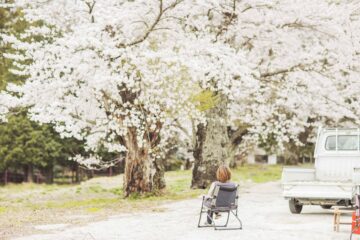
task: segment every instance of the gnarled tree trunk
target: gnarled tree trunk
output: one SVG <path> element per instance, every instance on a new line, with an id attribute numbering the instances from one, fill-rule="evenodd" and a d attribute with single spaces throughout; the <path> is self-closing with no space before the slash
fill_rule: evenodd
<path id="1" fill-rule="evenodd" d="M 194 154 L 195 161 L 192 176 L 192 181 L 191 188 L 205 188 L 210 185 L 210 183 L 216 180 L 216 169 L 222 164 L 229 165 L 227 147 L 229 143 L 226 120 L 227 116 L 227 101 L 225 97 L 221 97 L 221 98 L 217 105 L 206 111 L 207 124 L 200 123 L 197 127 Z"/>
<path id="2" fill-rule="evenodd" d="M 127 152 L 125 164 L 124 181 L 124 192 L 125 196 L 128 196 L 132 193 L 138 193 L 153 192 L 165 188 L 164 175 L 164 170 L 162 166 L 161 161 L 151 159 L 149 154 L 150 146 L 148 142 L 143 145 L 145 146 L 139 146 L 136 136 L 136 128 L 131 128 L 128 130 L 126 142 Z"/>

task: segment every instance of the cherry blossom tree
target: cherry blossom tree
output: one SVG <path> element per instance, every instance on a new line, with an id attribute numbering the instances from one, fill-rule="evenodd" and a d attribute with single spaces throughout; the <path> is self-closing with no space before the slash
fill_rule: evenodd
<path id="1" fill-rule="evenodd" d="M 126 155 L 124 193 L 155 191 L 164 187 L 161 159 L 168 139 L 186 123 L 193 121 L 195 167 L 193 171 L 192 187 L 206 187 L 214 178 L 217 166 L 223 163 L 228 164 L 232 154 L 246 151 L 254 145 L 262 144 L 272 151 L 283 150 L 290 145 L 300 146 L 311 140 L 312 129 L 321 124 L 344 126 L 359 122 L 359 52 L 360 36 L 358 32 L 360 8 L 358 1 L 284 1 L 242 0 L 203 1 L 189 0 L 141 0 L 137 1 L 101 0 L 85 0 L 33 1 L 17 0 L 15 6 L 23 8 L 25 20 L 36 24 L 19 37 L 4 33 L 0 36 L 6 44 L 10 44 L 19 52 L 4 55 L 18 65 L 12 72 L 28 78 L 24 85 L 10 85 L 5 93 L 0 94 L 0 112 L 2 117 L 12 107 L 19 105 L 29 106 L 31 118 L 39 122 L 55 124 L 56 130 L 66 137 L 73 137 L 86 140 L 87 148 L 94 152 L 101 145 L 111 151 Z M 89 167 L 104 165 L 95 155 L 85 159 L 79 155 L 73 158 Z"/>
<path id="2" fill-rule="evenodd" d="M 212 149 L 206 155 L 216 158 L 232 158 L 235 153 L 242 154 L 257 145 L 261 145 L 271 152 L 291 151 L 299 155 L 298 149 L 307 143 L 314 141 L 314 129 L 320 125 L 335 126 L 352 126 L 359 123 L 359 101 L 356 93 L 360 88 L 358 80 L 359 74 L 358 48 L 359 38 L 356 30 L 359 24 L 359 3 L 352 1 L 322 1 L 318 2 L 306 1 L 297 1 L 290 3 L 286 1 L 228 1 L 228 5 L 222 5 L 220 9 L 208 8 L 209 16 L 220 19 L 212 28 L 214 41 L 226 43 L 235 49 L 245 50 L 247 59 L 253 68 L 254 79 L 250 82 L 241 82 L 240 91 L 228 102 L 227 111 L 220 111 L 220 119 L 228 119 L 229 129 L 229 139 L 223 142 L 218 138 L 210 144 L 204 136 L 217 128 L 212 124 L 208 133 L 204 127 L 200 126 L 195 147 L 195 166 L 193 174 L 193 182 L 200 182 L 199 186 L 207 186 L 215 172 L 209 170 L 198 155 L 198 149 Z M 216 145 L 227 144 L 226 154 L 220 155 L 213 154 Z M 220 135 L 224 136 L 226 132 L 225 128 Z M 223 104 L 219 109 L 227 109 Z M 204 174 L 196 169 L 203 169 Z M 225 116 L 228 111 L 229 117 Z M 215 135 L 220 136 L 218 131 Z"/>
<path id="3" fill-rule="evenodd" d="M 226 91 L 234 76 L 243 76 L 244 80 L 249 77 L 243 56 L 239 52 L 227 45 L 213 40 L 212 36 L 206 35 L 207 26 L 201 24 L 201 18 L 207 4 L 218 6 L 217 1 L 190 3 L 182 0 L 166 1 L 79 1 L 64 0 L 58 1 L 20 1 L 16 4 L 24 10 L 26 21 L 39 23 L 18 38 L 13 36 L 3 35 L 4 40 L 18 50 L 18 54 L 7 54 L 6 57 L 18 62 L 17 74 L 28 76 L 26 83 L 20 86 L 12 85 L 8 87 L 8 95 L 18 96 L 19 104 L 29 106 L 31 119 L 45 123 L 54 123 L 57 131 L 65 137 L 73 137 L 86 140 L 88 149 L 93 151 L 101 145 L 106 147 L 109 151 L 126 152 L 126 162 L 124 178 L 124 189 L 125 195 L 136 192 L 156 191 L 164 187 L 163 172 L 158 159 L 162 158 L 162 148 L 173 123 L 189 117 L 201 121 L 204 115 L 196 109 L 197 102 L 191 100 L 205 89 Z M 77 155 L 74 159 L 90 167 L 102 164 L 96 156 L 85 159 Z M 32 61 L 30 65 L 21 64 L 22 60 Z M 194 23 L 199 23 L 198 29 L 193 29 Z"/>
<path id="4" fill-rule="evenodd" d="M 194 188 L 206 188 L 212 181 L 216 180 L 216 171 L 219 165 L 224 164 L 229 165 L 229 155 L 227 147 L 229 143 L 228 132 L 228 113 L 229 103 L 238 97 L 239 95 L 244 94 L 245 86 L 254 82 L 253 77 L 244 78 L 244 76 L 238 75 L 233 75 L 228 79 L 219 79 L 215 81 L 209 86 L 204 86 L 203 89 L 209 95 L 202 101 L 205 106 L 203 110 L 206 121 L 198 123 L 194 129 L 195 133 L 194 154 L 194 166 L 192 174 L 192 182 L 191 186 Z M 223 34 L 226 30 L 226 26 L 235 19 L 236 1 L 222 1 L 220 4 L 214 5 L 209 4 L 201 9 L 201 13 L 197 14 L 202 16 L 202 18 L 198 18 L 192 22 L 192 28 L 197 30 L 202 28 L 202 26 L 207 26 L 204 30 L 205 34 L 210 37 L 212 42 L 232 47 L 223 37 Z M 234 49 L 240 54 L 243 52 Z M 251 73 L 248 69 L 246 72 Z"/>
<path id="5" fill-rule="evenodd" d="M 231 122 L 235 130 L 240 126 L 240 132 L 244 132 L 241 149 L 251 142 L 257 144 L 261 143 L 267 145 L 271 151 L 282 150 L 290 143 L 300 146 L 309 141 L 313 141 L 313 129 L 320 125 L 335 126 L 352 126 L 359 123 L 359 97 L 354 93 L 359 91 L 359 34 L 357 30 L 359 26 L 359 3 L 355 1 L 294 1 L 290 3 L 286 1 L 240 1 L 236 12 L 237 22 L 228 26 L 225 35 L 226 40 L 235 48 L 240 48 L 246 51 L 247 59 L 258 72 L 256 78 L 259 84 L 254 84 L 254 88 L 249 88 L 247 94 L 233 102 L 230 113 Z"/>

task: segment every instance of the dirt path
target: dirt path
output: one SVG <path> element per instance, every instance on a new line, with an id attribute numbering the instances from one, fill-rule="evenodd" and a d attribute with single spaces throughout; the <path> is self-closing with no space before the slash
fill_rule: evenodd
<path id="1" fill-rule="evenodd" d="M 278 181 L 264 184 L 255 185 L 241 194 L 239 201 L 239 215 L 243 222 L 243 230 L 229 231 L 215 231 L 210 228 L 197 229 L 198 214 L 201 202 L 200 198 L 182 201 L 164 205 L 162 211 L 147 213 L 136 213 L 109 217 L 106 221 L 96 222 L 83 226 L 70 227 L 65 225 L 48 226 L 56 228 L 49 233 L 18 238 L 16 240 L 110 240 L 160 240 L 164 239 L 171 240 L 186 240 L 190 239 L 203 240 L 233 239 L 250 240 L 271 240 L 293 240 L 297 239 L 316 240 L 336 240 L 349 239 L 350 226 L 346 225 L 341 226 L 339 234 L 332 231 L 333 210 L 324 210 L 317 206 L 305 206 L 301 215 L 291 215 L 288 209 L 287 203 L 281 196 L 281 191 Z M 342 217 L 344 221 L 351 221 L 350 215 Z"/>

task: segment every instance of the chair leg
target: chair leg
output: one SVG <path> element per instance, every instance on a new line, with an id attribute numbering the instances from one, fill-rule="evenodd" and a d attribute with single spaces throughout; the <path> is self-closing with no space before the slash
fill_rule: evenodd
<path id="1" fill-rule="evenodd" d="M 201 227 L 200 221 L 201 222 L 202 211 L 200 211 L 198 225 L 198 227 Z"/>
<path id="2" fill-rule="evenodd" d="M 242 228 L 242 223 L 238 216 L 237 215 L 237 211 L 234 213 L 231 209 L 228 213 L 228 218 L 226 224 L 223 226 L 215 226 L 215 230 L 241 230 Z M 228 228 L 227 226 L 229 219 L 230 211 L 238 221 L 240 225 L 238 226 L 240 227 Z"/>
<path id="3" fill-rule="evenodd" d="M 204 197 L 203 198 L 200 211 L 199 219 L 198 223 L 198 227 L 202 227 L 201 224 L 201 219 L 203 211 Z"/>
<path id="4" fill-rule="evenodd" d="M 214 219 L 206 212 L 208 211 L 202 211 L 200 214 L 198 225 L 198 228 L 215 227 L 216 227 Z M 201 225 L 201 217 L 203 213 L 206 213 L 207 218 L 209 218 L 210 219 L 212 223 L 208 225 Z"/>
<path id="5" fill-rule="evenodd" d="M 200 211 L 199 219 L 198 224 L 198 228 L 209 227 L 214 227 L 215 225 L 213 218 L 210 216 L 209 215 L 207 212 L 209 211 L 205 210 L 204 209 L 204 203 L 205 197 L 203 197 L 202 203 Z M 211 225 L 201 225 L 202 214 L 204 213 L 207 213 L 207 217 L 209 217 L 211 219 L 212 223 Z"/>
<path id="6" fill-rule="evenodd" d="M 214 224 L 215 229 L 218 228 L 223 228 L 227 227 L 229 221 L 230 213 L 228 210 L 227 214 L 228 212 L 226 223 L 223 225 L 216 225 L 215 221 L 213 220 L 212 220 Z"/>
<path id="7" fill-rule="evenodd" d="M 226 227 L 229 221 L 230 213 L 229 211 L 228 213 L 227 220 L 224 226 L 225 227 Z"/>
<path id="8" fill-rule="evenodd" d="M 236 213 L 234 214 L 232 210 L 231 212 L 239 222 L 240 226 L 239 229 L 242 229 L 242 222 L 238 216 L 238 211 L 236 208 Z"/>
<path id="9" fill-rule="evenodd" d="M 208 210 L 204 209 L 204 202 L 205 198 L 203 196 L 203 200 L 201 206 L 198 223 L 198 228 L 207 227 L 214 227 L 215 230 L 241 230 L 242 228 L 242 223 L 238 216 L 238 209 L 235 210 L 235 212 L 232 210 L 227 211 L 228 214 L 226 222 L 224 225 L 216 225 L 216 224 L 211 214 L 209 216 Z M 234 216 L 238 221 L 240 225 L 239 227 L 233 228 L 227 228 L 230 216 L 230 213 L 234 215 Z M 202 214 L 205 213 L 206 213 L 208 218 L 211 220 L 212 224 L 206 225 L 201 225 Z"/>

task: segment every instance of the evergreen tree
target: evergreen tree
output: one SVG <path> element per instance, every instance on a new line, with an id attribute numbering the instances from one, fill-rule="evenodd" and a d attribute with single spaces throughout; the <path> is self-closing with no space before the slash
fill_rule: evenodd
<path id="1" fill-rule="evenodd" d="M 56 164 L 62 167 L 68 167 L 76 171 L 78 164 L 67 160 L 77 154 L 84 154 L 83 143 L 73 138 L 65 139 L 61 139 L 59 134 L 55 132 L 50 124 L 39 125 L 28 118 L 26 109 L 18 109 L 10 115 L 7 123 L 0 123 L 0 172 L 7 170 L 16 171 L 23 170 L 27 181 L 33 181 L 35 168 L 45 176 L 45 182 L 52 183 L 54 175 L 53 171 Z M 0 9 L 0 90 L 4 90 L 8 83 L 22 84 L 27 76 L 14 75 L 13 70 L 19 70 L 11 59 L 5 58 L 4 55 L 16 52 L 11 46 L 3 41 L 1 34 L 18 36 L 24 33 L 30 25 L 22 17 L 22 13 L 20 9 L 8 8 L 2 6 Z M 13 1 L 7 1 L 9 5 Z M 76 179 L 78 181 L 78 173 Z"/>

